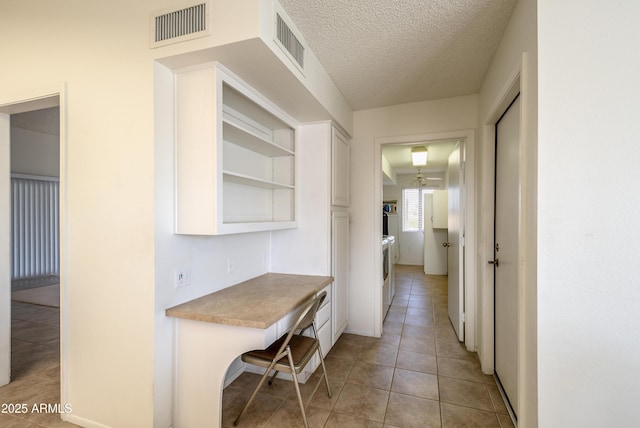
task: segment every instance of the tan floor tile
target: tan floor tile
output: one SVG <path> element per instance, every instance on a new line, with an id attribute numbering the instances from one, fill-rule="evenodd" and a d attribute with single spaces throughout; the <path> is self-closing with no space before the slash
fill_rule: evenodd
<path id="1" fill-rule="evenodd" d="M 11 415 L 7 414 L 0 414 L 0 426 L 4 428 L 39 428 L 39 426 L 29 422 L 16 416 Z"/>
<path id="2" fill-rule="evenodd" d="M 437 364 L 436 357 L 431 355 L 401 350 L 399 350 L 396 366 L 398 368 L 422 372 L 424 373 L 437 374 Z"/>
<path id="3" fill-rule="evenodd" d="M 330 382 L 331 392 L 332 394 L 330 398 L 327 393 L 326 387 L 324 384 L 320 385 L 313 395 L 309 403 L 309 406 L 317 407 L 326 410 L 332 410 L 344 386 L 344 382 Z"/>
<path id="4" fill-rule="evenodd" d="M 401 323 L 405 321 L 405 313 L 393 312 L 390 311 L 386 313 L 385 321 L 396 322 L 397 322 Z"/>
<path id="5" fill-rule="evenodd" d="M 440 401 L 443 402 L 469 407 L 481 410 L 495 411 L 485 383 L 474 382 L 444 377 L 439 377 L 439 383 Z"/>
<path id="6" fill-rule="evenodd" d="M 515 426 L 510 416 L 509 415 L 501 414 L 497 414 L 497 415 L 500 425 L 501 428 L 515 428 Z"/>
<path id="7" fill-rule="evenodd" d="M 360 385 L 346 383 L 334 407 L 334 411 L 340 413 L 371 420 L 379 422 L 383 422 L 389 396 L 389 392 Z"/>
<path id="8" fill-rule="evenodd" d="M 404 323 L 401 322 L 385 321 L 383 325 L 383 330 L 385 333 L 398 335 L 402 334 Z"/>
<path id="9" fill-rule="evenodd" d="M 277 410 L 273 414 L 263 426 L 266 428 L 298 428 L 303 426 L 303 419 L 301 410 L 297 401 L 287 401 Z M 316 407 L 307 407 L 305 411 L 308 423 L 310 428 L 323 428 L 330 414 L 328 410 L 321 409 Z M 244 426 L 241 419 L 239 426 Z"/>
<path id="10" fill-rule="evenodd" d="M 395 313 L 406 314 L 407 312 L 407 307 L 403 305 L 396 304 L 395 299 L 394 297 L 394 301 L 393 303 L 389 308 L 388 312 L 391 313 Z"/>
<path id="11" fill-rule="evenodd" d="M 258 394 L 245 413 L 240 420 L 238 426 L 245 427 L 259 426 L 263 424 L 283 405 L 284 401 L 282 398 L 273 397 L 265 394 Z M 222 422 L 222 427 L 232 427 L 234 421 L 240 413 L 247 400 L 236 400 L 230 403 L 227 407 L 223 409 Z"/>
<path id="12" fill-rule="evenodd" d="M 380 345 L 373 343 L 375 344 L 368 344 L 361 348 L 358 355 L 356 356 L 357 360 L 377 364 L 389 366 L 395 366 L 398 350 L 398 348 Z"/>
<path id="13" fill-rule="evenodd" d="M 435 340 L 431 339 L 424 339 L 420 338 L 403 336 L 400 343 L 400 350 L 426 354 L 432 355 L 436 355 Z"/>
<path id="14" fill-rule="evenodd" d="M 401 369 L 395 369 L 391 391 L 407 395 L 410 395 L 433 400 L 439 400 L 438 381 L 438 377 L 435 375 Z"/>
<path id="15" fill-rule="evenodd" d="M 401 335 L 397 334 L 391 334 L 383 331 L 383 333 L 380 338 L 375 338 L 371 337 L 366 339 L 368 339 L 365 345 L 377 344 L 378 345 L 396 348 L 398 348 L 400 343 Z"/>
<path id="16" fill-rule="evenodd" d="M 441 426 L 439 402 L 422 398 L 404 395 L 392 392 L 390 396 L 385 419 L 385 424 L 393 426 L 414 428 L 440 428 Z"/>
<path id="17" fill-rule="evenodd" d="M 360 418 L 358 418 L 348 415 L 337 413 L 331 413 L 331 415 L 326 423 L 325 428 L 382 428 L 383 424 L 382 423 Z"/>
<path id="18" fill-rule="evenodd" d="M 412 337 L 416 338 L 429 339 L 433 341 L 435 340 L 434 328 L 430 326 L 422 326 L 404 325 L 404 328 L 402 330 L 402 336 L 407 337 Z"/>
<path id="19" fill-rule="evenodd" d="M 347 383 L 354 383 L 384 390 L 390 390 L 394 372 L 394 367 L 385 366 L 358 361 L 355 364 L 347 380 Z"/>
<path id="20" fill-rule="evenodd" d="M 330 383 L 337 382 L 344 383 L 346 380 L 355 362 L 354 360 L 349 360 L 342 358 L 337 358 L 329 355 L 324 359 L 328 377 Z"/>
<path id="21" fill-rule="evenodd" d="M 497 385 L 495 384 L 487 384 L 487 388 L 495 410 L 497 413 L 504 414 L 508 415 L 508 411 L 506 405 Z"/>
<path id="22" fill-rule="evenodd" d="M 441 403 L 442 428 L 458 428 L 462 427 L 469 428 L 501 428 L 497 418 L 496 413 L 473 409 L 469 408 L 445 403 Z"/>
<path id="23" fill-rule="evenodd" d="M 431 308 L 432 304 L 431 299 L 427 298 L 424 297 L 426 296 L 416 296 L 412 295 L 409 299 L 408 303 L 408 307 L 411 308 Z"/>
<path id="24" fill-rule="evenodd" d="M 405 314 L 415 316 L 420 316 L 428 318 L 432 318 L 433 316 L 433 310 L 429 308 L 420 308 L 408 307 Z"/>
<path id="25" fill-rule="evenodd" d="M 434 326 L 434 320 L 432 316 L 407 315 L 406 314 L 404 323 L 407 325 L 422 326 L 424 327 L 429 326 Z"/>
<path id="26" fill-rule="evenodd" d="M 346 359 L 350 360 L 354 360 L 356 356 L 359 352 L 362 345 L 362 343 L 356 343 L 352 341 L 343 340 L 339 340 L 332 348 L 328 353 L 327 356 Z"/>
<path id="27" fill-rule="evenodd" d="M 478 382 L 491 383 L 495 383 L 495 382 L 492 376 L 483 374 L 481 371 L 479 362 L 476 360 L 472 361 L 445 357 L 438 357 L 438 375 L 448 377 Z"/>
<path id="28" fill-rule="evenodd" d="M 457 338 L 452 338 L 442 339 L 436 338 L 436 352 L 438 356 L 442 356 L 447 357 L 460 359 L 475 360 L 477 358 L 475 353 L 467 351 L 463 343 L 459 342 Z"/>

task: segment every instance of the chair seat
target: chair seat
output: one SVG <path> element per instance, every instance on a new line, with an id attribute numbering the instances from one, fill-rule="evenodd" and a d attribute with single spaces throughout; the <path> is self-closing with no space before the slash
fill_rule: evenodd
<path id="1" fill-rule="evenodd" d="M 295 368 L 297 373 L 306 365 L 318 348 L 319 340 L 310 337 L 299 335 L 293 335 L 290 340 L 289 344 Z M 283 343 L 286 339 L 286 335 L 276 341 L 264 350 L 254 350 L 241 355 L 244 362 L 264 367 L 268 367 L 276 356 Z M 276 364 L 274 368 L 279 371 L 289 372 L 291 371 L 287 357 L 282 357 Z"/>

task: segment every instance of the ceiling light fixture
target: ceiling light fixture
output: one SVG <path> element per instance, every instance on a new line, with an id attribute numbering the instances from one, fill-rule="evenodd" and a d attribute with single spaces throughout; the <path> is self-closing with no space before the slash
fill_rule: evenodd
<path id="1" fill-rule="evenodd" d="M 425 166 L 427 163 L 427 159 L 428 153 L 427 148 L 423 146 L 413 147 L 411 151 L 412 163 L 414 167 L 421 166 Z"/>

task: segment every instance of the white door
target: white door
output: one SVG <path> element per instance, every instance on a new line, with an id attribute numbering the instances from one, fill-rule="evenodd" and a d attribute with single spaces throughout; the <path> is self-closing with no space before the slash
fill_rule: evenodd
<path id="1" fill-rule="evenodd" d="M 449 157 L 448 166 L 448 239 L 447 243 L 448 249 L 448 307 L 449 317 L 459 340 L 464 342 L 464 281 L 463 268 L 464 263 L 463 228 L 464 222 L 462 221 L 463 215 L 462 193 L 463 182 L 461 148 L 459 143 Z"/>
<path id="2" fill-rule="evenodd" d="M 0 113 L 0 386 L 8 384 L 10 380 L 11 350 L 11 325 L 10 321 L 11 303 L 10 235 L 10 124 L 9 115 Z"/>
<path id="3" fill-rule="evenodd" d="M 510 106 L 496 125 L 495 217 L 494 260 L 495 304 L 495 372 L 515 415 L 518 404 L 517 388 L 518 384 L 518 259 L 519 180 L 520 102 L 518 97 Z"/>

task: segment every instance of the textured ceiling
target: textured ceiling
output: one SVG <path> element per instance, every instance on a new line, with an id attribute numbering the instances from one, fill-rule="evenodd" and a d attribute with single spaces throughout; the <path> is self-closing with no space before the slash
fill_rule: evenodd
<path id="1" fill-rule="evenodd" d="M 517 0 L 279 0 L 315 54 L 354 110 L 479 93 L 482 82 Z"/>

